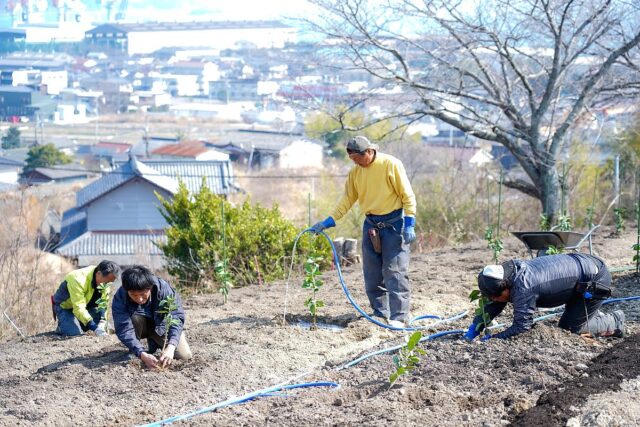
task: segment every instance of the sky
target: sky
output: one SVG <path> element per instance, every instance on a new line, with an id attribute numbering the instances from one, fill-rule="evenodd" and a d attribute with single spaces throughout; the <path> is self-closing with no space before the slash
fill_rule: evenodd
<path id="1" fill-rule="evenodd" d="M 177 2 L 173 0 L 129 0 L 127 15 L 128 20 L 141 21 L 145 20 L 162 21 L 219 20 L 262 20 L 279 19 L 289 17 L 298 17 L 310 14 L 314 7 L 304 0 L 185 0 Z"/>

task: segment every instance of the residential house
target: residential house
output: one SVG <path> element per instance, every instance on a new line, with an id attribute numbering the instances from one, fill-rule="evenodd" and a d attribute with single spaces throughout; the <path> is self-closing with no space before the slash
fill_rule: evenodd
<path id="1" fill-rule="evenodd" d="M 36 185 L 52 183 L 68 183 L 95 177 L 95 174 L 87 170 L 83 170 L 76 166 L 65 165 L 57 168 L 39 167 L 22 174 L 19 179 L 19 183 L 25 185 Z"/>
<path id="2" fill-rule="evenodd" d="M 323 153 L 323 146 L 305 138 L 300 134 L 287 133 L 259 130 L 239 130 L 225 134 L 221 137 L 222 143 L 211 143 L 216 148 L 230 155 L 231 160 L 247 166 L 248 169 L 258 169 L 279 168 L 286 169 L 322 167 Z"/>
<path id="3" fill-rule="evenodd" d="M 32 105 L 32 101 L 34 93 L 32 89 L 26 87 L 20 86 L 0 85 L 0 120 L 5 121 L 15 121 L 14 117 L 35 117 L 36 108 Z"/>
<path id="4" fill-rule="evenodd" d="M 128 159 L 132 146 L 131 144 L 114 142 L 110 142 L 100 141 L 90 147 L 90 153 L 95 157 L 107 160 L 107 162 L 112 163 L 119 161 L 124 161 Z"/>
<path id="5" fill-rule="evenodd" d="M 229 161 L 229 155 L 213 148 L 203 141 L 185 141 L 178 144 L 170 144 L 157 148 L 150 153 L 152 158 L 161 159 L 186 159 L 202 161 L 203 160 Z"/>
<path id="6" fill-rule="evenodd" d="M 19 178 L 21 173 L 24 166 L 24 162 L 18 161 L 4 157 L 0 157 L 0 190 L 11 188 L 18 185 Z"/>
<path id="7" fill-rule="evenodd" d="M 138 54 L 149 54 L 157 50 L 168 47 L 191 48 L 203 46 L 209 49 L 220 49 L 235 48 L 239 42 L 244 41 L 249 42 L 259 48 L 283 47 L 286 43 L 295 42 L 297 38 L 297 30 L 292 26 L 276 21 L 196 21 L 192 22 L 156 22 L 134 23 L 108 23 L 100 25 L 90 30 L 85 33 L 85 42 L 89 49 L 96 51 L 122 52 L 132 56 Z"/>
<path id="8" fill-rule="evenodd" d="M 55 249 L 56 253 L 76 260 L 80 266 L 96 263 L 105 258 L 126 265 L 141 263 L 155 268 L 162 267 L 165 261 L 157 244 L 166 241 L 165 230 L 167 223 L 160 211 L 160 203 L 156 194 L 170 200 L 178 190 L 179 180 L 183 181 L 190 192 L 199 192 L 203 176 L 212 192 L 225 196 L 238 190 L 234 183 L 231 163 L 227 161 L 206 161 L 138 160 L 133 154 L 126 162 L 117 164 L 117 168 L 79 191 L 76 197 L 76 206 L 63 214 L 60 245 Z"/>
<path id="9" fill-rule="evenodd" d="M 240 101 L 255 101 L 259 99 L 258 92 L 259 79 L 253 79 L 227 79 L 214 81 L 210 82 L 208 92 L 211 97 L 225 102 Z"/>

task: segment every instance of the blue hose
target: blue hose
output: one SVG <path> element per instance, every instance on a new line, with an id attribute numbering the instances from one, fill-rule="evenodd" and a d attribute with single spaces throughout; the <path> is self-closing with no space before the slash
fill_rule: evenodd
<path id="1" fill-rule="evenodd" d="M 138 426 L 139 427 L 157 427 L 173 423 L 174 422 L 191 418 L 195 416 L 211 412 L 224 407 L 235 405 L 256 399 L 262 397 L 266 397 L 271 396 L 275 392 L 300 388 L 315 387 L 324 387 L 339 388 L 340 384 L 333 382 L 310 382 L 308 383 L 303 383 L 272 387 L 253 392 L 237 398 L 232 398 L 208 407 L 189 413 L 168 418 L 155 422 Z"/>
<path id="2" fill-rule="evenodd" d="M 339 257 L 332 241 L 327 234 L 322 231 L 318 232 L 315 231 L 311 228 L 307 228 L 298 234 L 294 243 L 294 248 L 302 235 L 308 232 L 321 235 L 328 241 L 332 249 L 334 264 L 336 268 L 341 286 L 348 300 L 355 309 L 364 317 L 371 322 L 381 327 L 392 330 L 399 331 L 411 331 L 422 330 L 430 327 L 434 325 L 416 327 L 412 326 L 408 327 L 395 327 L 382 322 L 370 316 L 355 302 L 346 285 L 341 270 Z M 451 317 L 443 319 L 439 316 L 431 315 L 427 315 L 419 316 L 411 320 L 409 324 L 417 320 L 429 318 L 434 318 L 439 319 L 437 323 L 442 323 L 455 320 L 466 315 L 468 311 L 464 311 Z"/>
<path id="3" fill-rule="evenodd" d="M 352 361 L 340 366 L 335 370 L 342 370 L 353 366 L 371 357 L 381 354 L 393 352 L 403 347 L 404 345 L 395 346 L 379 350 L 364 355 Z M 443 331 L 421 338 L 419 342 L 436 339 L 443 336 L 457 334 L 462 334 L 467 331 L 460 329 L 458 330 Z M 639 300 L 640 296 L 633 296 L 621 298 L 608 299 L 603 302 L 603 305 L 613 303 L 626 301 Z M 542 321 L 562 314 L 563 310 L 538 317 L 533 320 L 534 323 Z M 506 324 L 495 324 L 486 329 L 494 329 L 504 327 Z"/>

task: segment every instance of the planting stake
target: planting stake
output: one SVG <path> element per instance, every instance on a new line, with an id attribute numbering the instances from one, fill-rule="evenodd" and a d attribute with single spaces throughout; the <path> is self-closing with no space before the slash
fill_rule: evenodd
<path id="1" fill-rule="evenodd" d="M 499 238 L 500 229 L 501 213 L 502 191 L 504 172 L 502 168 L 500 170 L 499 184 L 498 205 L 497 221 L 496 234 L 496 238 Z"/>
<path id="2" fill-rule="evenodd" d="M 597 193 L 597 186 L 599 174 L 599 171 L 596 171 L 596 175 L 595 177 L 593 193 L 591 207 L 588 213 L 588 227 L 591 228 L 593 227 L 593 219 L 595 212 L 595 204 Z M 591 236 L 589 236 L 589 239 L 591 239 Z"/>
<path id="3" fill-rule="evenodd" d="M 308 193 L 308 227 L 310 227 L 312 226 L 311 221 L 311 193 Z"/>
<path id="4" fill-rule="evenodd" d="M 20 335 L 22 338 L 26 338 L 26 337 L 13 321 L 11 319 L 7 314 L 5 310 L 3 313 L 6 318 L 10 323 L 16 330 Z"/>
<path id="5" fill-rule="evenodd" d="M 225 222 L 224 201 L 221 201 L 221 211 L 222 229 L 223 249 L 223 261 L 225 264 L 225 269 L 226 267 L 227 258 L 226 253 L 226 237 Z"/>
<path id="6" fill-rule="evenodd" d="M 637 213 L 637 233 L 636 254 L 636 273 L 640 273 L 640 191 L 638 192 Z"/>

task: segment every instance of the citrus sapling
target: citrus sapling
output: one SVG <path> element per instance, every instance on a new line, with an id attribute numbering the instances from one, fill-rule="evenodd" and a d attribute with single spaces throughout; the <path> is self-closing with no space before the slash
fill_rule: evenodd
<path id="1" fill-rule="evenodd" d="M 96 305 L 98 309 L 101 313 L 101 321 L 108 321 L 108 309 L 110 290 L 110 285 L 106 283 L 101 284 L 97 285 L 96 289 L 100 293 L 100 297 L 96 301 Z M 108 333 L 108 328 L 105 327 L 105 332 Z"/>
<path id="2" fill-rule="evenodd" d="M 563 248 L 554 246 L 555 245 L 551 245 L 546 249 L 545 254 L 548 255 L 555 255 L 563 253 Z"/>
<path id="3" fill-rule="evenodd" d="M 570 231 L 572 230 L 572 226 L 571 217 L 565 214 L 558 216 L 558 230 L 561 231 Z"/>
<path id="4" fill-rule="evenodd" d="M 625 208 L 621 207 L 620 207 L 612 209 L 614 213 L 615 219 L 615 234 L 616 236 L 620 236 L 621 232 L 625 230 L 625 219 L 624 221 Z"/>
<path id="5" fill-rule="evenodd" d="M 389 378 L 389 389 L 397 382 L 400 377 L 415 369 L 420 360 L 420 356 L 426 354 L 424 350 L 418 347 L 418 343 L 422 337 L 421 331 L 416 331 L 406 338 L 406 344 L 399 350 L 398 354 L 393 357 L 393 361 L 396 371 L 391 374 Z"/>
<path id="6" fill-rule="evenodd" d="M 636 252 L 633 257 L 633 260 L 636 266 L 636 273 L 640 272 L 640 244 L 637 243 L 632 246 L 632 249 Z"/>
<path id="7" fill-rule="evenodd" d="M 491 321 L 490 315 L 485 311 L 485 306 L 491 302 L 489 299 L 482 295 L 478 289 L 474 289 L 469 295 L 470 302 L 478 301 L 478 307 L 475 311 L 475 315 L 480 317 L 481 321 L 476 326 L 476 332 L 483 328 L 485 335 L 489 335 L 488 327 Z"/>
<path id="8" fill-rule="evenodd" d="M 541 215 L 540 213 L 539 223 L 539 227 L 541 231 L 549 231 L 551 227 L 549 219 L 549 216 L 543 213 Z"/>
<path id="9" fill-rule="evenodd" d="M 320 263 L 323 258 L 312 256 L 306 259 L 304 266 L 305 274 L 302 285 L 302 289 L 309 289 L 312 293 L 310 297 L 305 300 L 304 304 L 308 309 L 312 317 L 312 329 L 317 329 L 317 317 L 318 309 L 324 307 L 325 305 L 324 301 L 317 298 L 317 293 L 323 285 L 323 281 L 317 278 L 321 273 L 320 270 Z"/>
<path id="10" fill-rule="evenodd" d="M 164 316 L 165 328 L 165 333 L 163 346 L 162 351 L 164 352 L 168 344 L 168 338 L 169 332 L 172 326 L 176 326 L 180 324 L 180 319 L 171 314 L 179 308 L 176 302 L 176 297 L 170 294 L 160 301 L 159 306 L 158 313 Z"/>
<path id="11" fill-rule="evenodd" d="M 219 261 L 214 265 L 214 270 L 217 280 L 219 284 L 218 291 L 223 297 L 223 304 L 227 302 L 231 287 L 233 289 L 233 283 L 231 279 L 231 275 L 228 271 L 227 266 L 225 261 Z"/>
<path id="12" fill-rule="evenodd" d="M 501 239 L 497 236 L 493 236 L 493 228 L 488 226 L 485 232 L 485 238 L 487 241 L 488 248 L 492 250 L 493 254 L 492 258 L 494 262 L 498 262 L 499 256 L 503 249 L 503 243 Z"/>

